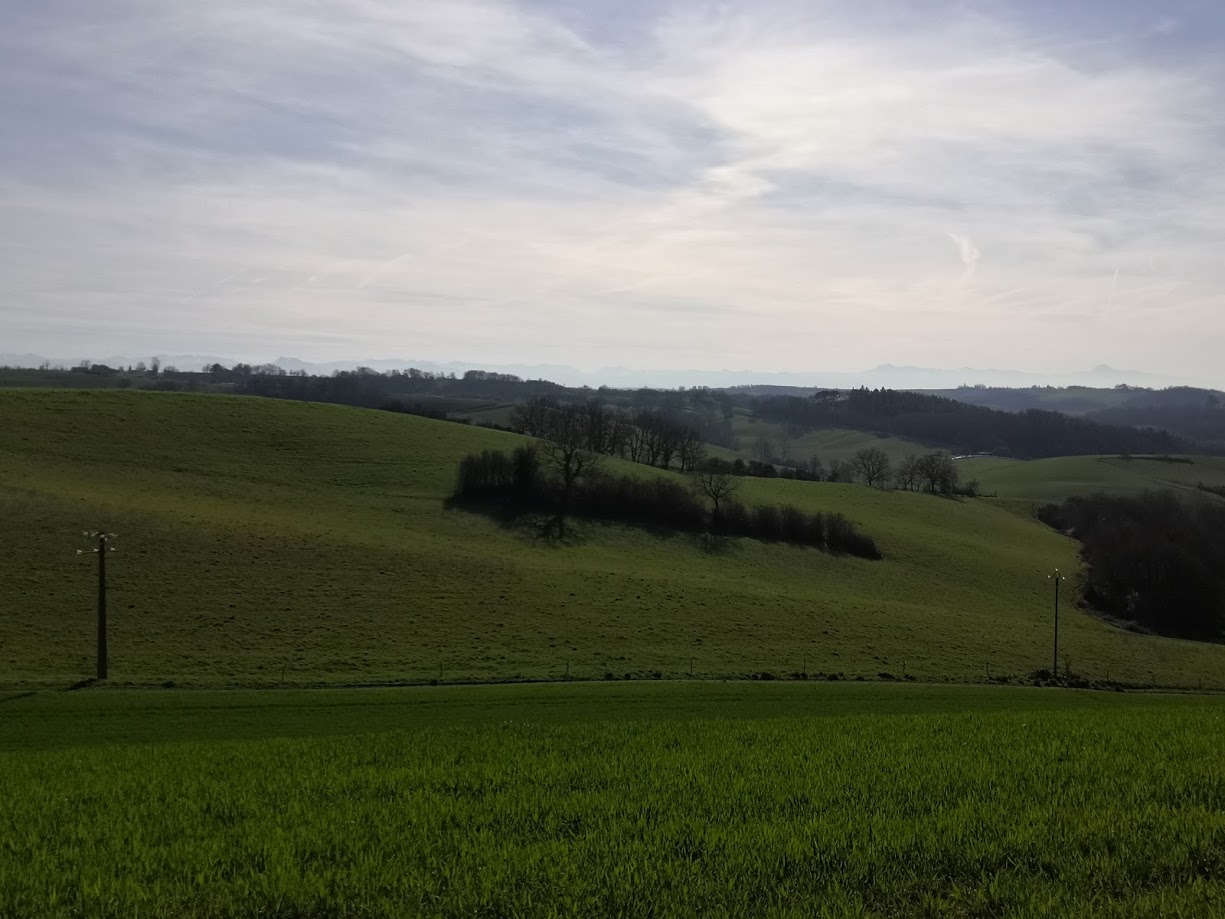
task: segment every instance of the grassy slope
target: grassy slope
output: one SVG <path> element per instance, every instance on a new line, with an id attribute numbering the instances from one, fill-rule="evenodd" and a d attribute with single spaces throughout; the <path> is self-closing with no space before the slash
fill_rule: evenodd
<path id="1" fill-rule="evenodd" d="M 1195 487 L 1200 483 L 1215 486 L 1225 486 L 1225 458 L 1200 456 L 1190 457 L 1192 463 L 1180 463 L 1141 458 L 1123 459 L 1117 456 L 1084 456 L 1025 461 L 981 458 L 959 461 L 962 479 L 977 478 L 984 492 L 1002 497 L 1039 501 L 1060 501 L 1070 496 L 1102 492 L 1110 494 L 1134 494 L 1148 490 L 1169 489 L 1189 494 L 1203 494 Z"/>
<path id="2" fill-rule="evenodd" d="M 1027 672 L 1049 662 L 1048 568 L 1075 568 L 1075 545 L 1045 528 L 984 502 L 948 500 L 851 486 L 746 480 L 744 498 L 844 512 L 876 538 L 888 559 L 875 563 L 741 540 L 711 549 L 699 539 L 590 525 L 576 545 L 554 547 L 475 515 L 442 509 L 457 460 L 469 450 L 518 444 L 514 435 L 372 411 L 232 397 L 61 391 L 0 391 L 0 551 L 9 563 L 0 587 L 0 684 L 71 681 L 91 673 L 92 599 L 91 558 L 74 556 L 83 528 L 103 525 L 121 534 L 112 563 L 112 680 L 226 685 L 317 682 L 405 680 L 544 676 L 616 673 L 721 674 L 808 669 L 871 675 L 884 670 L 938 679 Z M 1060 638 L 1075 668 L 1092 676 L 1192 684 L 1220 679 L 1225 649 L 1131 635 L 1066 610 Z"/>

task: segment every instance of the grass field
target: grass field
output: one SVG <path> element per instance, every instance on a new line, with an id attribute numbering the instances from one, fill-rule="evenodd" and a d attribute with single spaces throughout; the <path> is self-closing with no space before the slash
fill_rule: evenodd
<path id="1" fill-rule="evenodd" d="M 1128 459 L 1117 456 L 1083 456 L 1024 461 L 987 458 L 977 458 L 959 461 L 962 480 L 977 479 L 984 493 L 997 494 L 1001 497 L 1046 502 L 1059 502 L 1071 496 L 1100 492 L 1110 494 L 1137 494 L 1145 491 L 1167 489 L 1190 495 L 1204 496 L 1197 487 L 1199 483 L 1225 488 L 1225 458 L 1204 456 L 1181 457 L 1190 462 L 1173 462 L 1163 459 L 1137 457 Z"/>
<path id="2" fill-rule="evenodd" d="M 102 526 L 120 534 L 111 563 L 111 680 L 116 684 L 254 686 L 474 679 L 712 675 L 835 673 L 874 679 L 882 672 L 934 681 L 1023 675 L 1050 664 L 1049 569 L 1076 570 L 1076 546 L 1043 526 L 985 502 L 792 481 L 746 480 L 742 499 L 845 513 L 879 543 L 886 560 L 871 562 L 748 540 L 720 542 L 588 524 L 568 546 L 549 544 L 481 516 L 442 509 L 459 457 L 472 450 L 520 444 L 515 435 L 375 411 L 234 397 L 63 391 L 0 391 L 0 551 L 7 562 L 0 584 L 0 686 L 66 685 L 92 674 L 94 581 L 81 530 Z M 1061 627 L 1062 662 L 1091 678 L 1199 687 L 1225 682 L 1225 648 L 1122 632 L 1065 606 Z"/>
<path id="3" fill-rule="evenodd" d="M 1218 913 L 1225 894 L 1225 707 L 1221 699 L 972 687 L 799 684 L 656 684 L 652 683 L 304 692 L 43 693 L 0 703 L 0 916 L 495 916 L 647 915 L 896 916 L 1206 916 Z"/>
<path id="4" fill-rule="evenodd" d="M 762 420 L 752 415 L 741 412 L 733 419 L 733 430 L 739 443 L 739 455 L 746 459 L 758 459 L 757 443 L 763 437 L 770 441 L 772 456 L 781 457 L 785 447 L 787 458 L 793 461 L 808 460 L 815 456 L 827 467 L 835 461 L 849 462 L 858 451 L 867 448 L 883 449 L 893 461 L 898 461 L 909 455 L 919 455 L 932 452 L 933 448 L 903 438 L 878 436 L 869 432 L 846 429 L 818 429 L 791 437 L 785 436 L 785 426 Z"/>

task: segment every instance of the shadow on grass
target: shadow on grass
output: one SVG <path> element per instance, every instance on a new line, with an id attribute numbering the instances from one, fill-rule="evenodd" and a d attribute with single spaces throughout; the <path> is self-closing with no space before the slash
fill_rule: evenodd
<path id="1" fill-rule="evenodd" d="M 534 544 L 561 547 L 584 544 L 587 529 L 594 527 L 629 527 L 665 541 L 684 538 L 704 553 L 719 555 L 728 554 L 736 548 L 735 538 L 710 533 L 681 530 L 637 520 L 612 520 L 570 514 L 559 528 L 558 514 L 543 512 L 513 505 L 468 500 L 451 496 L 443 502 L 444 509 L 470 512 L 493 520 L 502 529 Z"/>

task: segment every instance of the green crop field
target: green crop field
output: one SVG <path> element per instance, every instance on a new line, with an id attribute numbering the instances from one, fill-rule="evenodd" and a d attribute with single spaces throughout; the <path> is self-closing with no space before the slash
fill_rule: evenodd
<path id="1" fill-rule="evenodd" d="M 701 538 L 588 523 L 563 546 L 471 513 L 444 510 L 457 462 L 468 451 L 522 444 L 516 435 L 377 411 L 216 395 L 0 390 L 0 554 L 0 687 L 63 686 L 93 673 L 93 557 L 76 555 L 84 530 L 102 526 L 120 534 L 109 565 L 111 681 L 118 685 L 261 686 L 474 679 L 736 676 L 801 672 L 960 681 L 1023 675 L 1050 664 L 1050 569 L 1077 570 L 1076 545 L 1040 524 L 988 503 L 814 482 L 745 480 L 742 499 L 844 513 L 880 544 L 884 561 L 832 557 L 813 550 L 738 539 L 711 543 Z M 1118 630 L 1064 604 L 1060 663 L 1092 679 L 1210 688 L 1225 680 L 1225 647 L 1149 637 Z M 623 463 L 635 475 L 665 474 Z"/>
<path id="2" fill-rule="evenodd" d="M 1085 495 L 1099 492 L 1109 494 L 1136 494 L 1146 491 L 1168 489 L 1190 495 L 1205 495 L 1197 487 L 1200 483 L 1217 488 L 1225 487 L 1225 458 L 1204 456 L 1180 457 L 1184 462 L 1142 457 L 1124 458 L 1117 456 L 1079 456 L 1026 461 L 988 458 L 976 458 L 958 461 L 962 480 L 977 479 L 983 492 L 1005 498 L 1058 502 L 1074 495 Z"/>
<path id="3" fill-rule="evenodd" d="M 209 917 L 698 915 L 841 916 L 1210 916 L 1225 902 L 1225 703 L 1218 699 L 997 688 L 865 685 L 649 683 L 293 692 L 44 693 L 0 701 L 0 916 L 29 918 L 83 916 Z"/>

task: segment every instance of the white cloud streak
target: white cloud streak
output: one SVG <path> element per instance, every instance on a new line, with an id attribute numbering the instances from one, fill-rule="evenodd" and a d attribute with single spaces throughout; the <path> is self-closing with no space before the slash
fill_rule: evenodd
<path id="1" fill-rule="evenodd" d="M 1225 186 L 1218 169 L 1225 124 L 1216 102 L 1224 83 L 1211 60 L 1159 63 L 1128 42 L 1085 53 L 1076 35 L 1050 38 L 1018 17 L 967 15 L 955 3 L 918 21 L 868 21 L 849 6 L 779 3 L 749 6 L 684 2 L 612 39 L 608 23 L 548 7 L 491 0 L 169 4 L 127 0 L 100 9 L 51 0 L 0 39 L 0 113 L 23 140 L 0 142 L 0 350 L 130 350 L 134 338 L 163 350 L 222 350 L 259 359 L 284 350 L 319 359 L 388 354 L 444 359 L 808 370 L 853 368 L 883 362 L 1053 369 L 1108 362 L 1212 380 L 1221 339 Z M 1102 289 L 1117 265 L 1129 283 Z"/>

